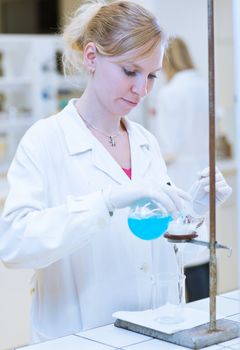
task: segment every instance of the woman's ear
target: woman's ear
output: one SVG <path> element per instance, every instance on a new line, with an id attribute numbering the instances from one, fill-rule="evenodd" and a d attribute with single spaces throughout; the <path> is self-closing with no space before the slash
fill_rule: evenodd
<path id="1" fill-rule="evenodd" d="M 89 42 L 85 47 L 83 54 L 84 65 L 85 65 L 87 69 L 90 73 L 94 73 L 96 68 L 96 67 L 97 50 L 95 45 L 93 42 Z"/>

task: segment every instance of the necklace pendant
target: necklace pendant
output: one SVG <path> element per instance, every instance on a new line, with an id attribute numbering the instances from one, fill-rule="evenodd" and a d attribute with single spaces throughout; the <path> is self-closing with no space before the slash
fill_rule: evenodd
<path id="1" fill-rule="evenodd" d="M 116 146 L 116 143 L 113 137 L 111 136 L 109 136 L 109 142 L 113 148 L 114 147 Z"/>

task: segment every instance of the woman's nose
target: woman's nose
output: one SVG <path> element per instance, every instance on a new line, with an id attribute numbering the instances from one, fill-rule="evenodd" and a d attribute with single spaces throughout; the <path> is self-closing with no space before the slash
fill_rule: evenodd
<path id="1" fill-rule="evenodd" d="M 136 93 L 138 96 L 143 97 L 147 95 L 148 91 L 148 80 L 144 78 L 143 78 L 136 80 L 132 88 L 132 92 Z"/>

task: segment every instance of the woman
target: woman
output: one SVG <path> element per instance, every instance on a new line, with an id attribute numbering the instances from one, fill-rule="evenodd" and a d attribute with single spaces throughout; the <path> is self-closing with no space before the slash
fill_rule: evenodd
<path id="1" fill-rule="evenodd" d="M 183 202 L 188 199 L 188 195 L 175 187 L 166 185 L 170 181 L 155 138 L 141 126 L 129 121 L 125 116 L 151 91 L 157 73 L 160 69 L 166 41 L 165 35 L 153 15 L 139 5 L 131 2 L 119 1 L 108 4 L 90 3 L 79 8 L 64 32 L 65 45 L 65 68 L 80 69 L 82 63 L 89 73 L 88 84 L 81 98 L 72 101 L 57 115 L 38 121 L 26 134 L 20 144 L 8 174 L 10 189 L 1 221 L 0 251 L 2 259 L 9 268 L 35 268 L 32 320 L 33 342 L 61 336 L 112 322 L 111 314 L 118 310 L 137 310 L 149 307 L 151 264 L 150 243 L 138 239 L 131 234 L 127 225 L 128 206 L 142 198 L 153 198 L 161 208 L 173 215 L 183 210 Z M 163 240 L 159 240 L 159 248 L 165 257 L 160 269 L 167 265 L 176 268 L 175 256 L 171 246 Z M 201 183 L 203 198 L 208 197 Z M 197 198 L 198 190 L 192 202 Z"/>

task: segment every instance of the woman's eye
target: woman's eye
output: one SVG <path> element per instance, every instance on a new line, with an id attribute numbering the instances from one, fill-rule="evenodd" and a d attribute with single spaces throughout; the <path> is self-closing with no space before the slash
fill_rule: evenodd
<path id="1" fill-rule="evenodd" d="M 150 79 L 156 79 L 158 77 L 156 75 L 152 74 L 151 74 L 147 77 Z"/>
<path id="2" fill-rule="evenodd" d="M 135 76 L 136 74 L 136 72 L 135 71 L 131 71 L 125 68 L 123 68 L 124 73 L 128 76 Z"/>
<path id="3" fill-rule="evenodd" d="M 125 68 L 123 68 L 124 73 L 128 76 L 131 77 L 133 77 L 137 75 L 137 71 L 132 71 Z M 148 79 L 152 80 L 157 78 L 158 77 L 154 74 L 149 74 Z"/>

